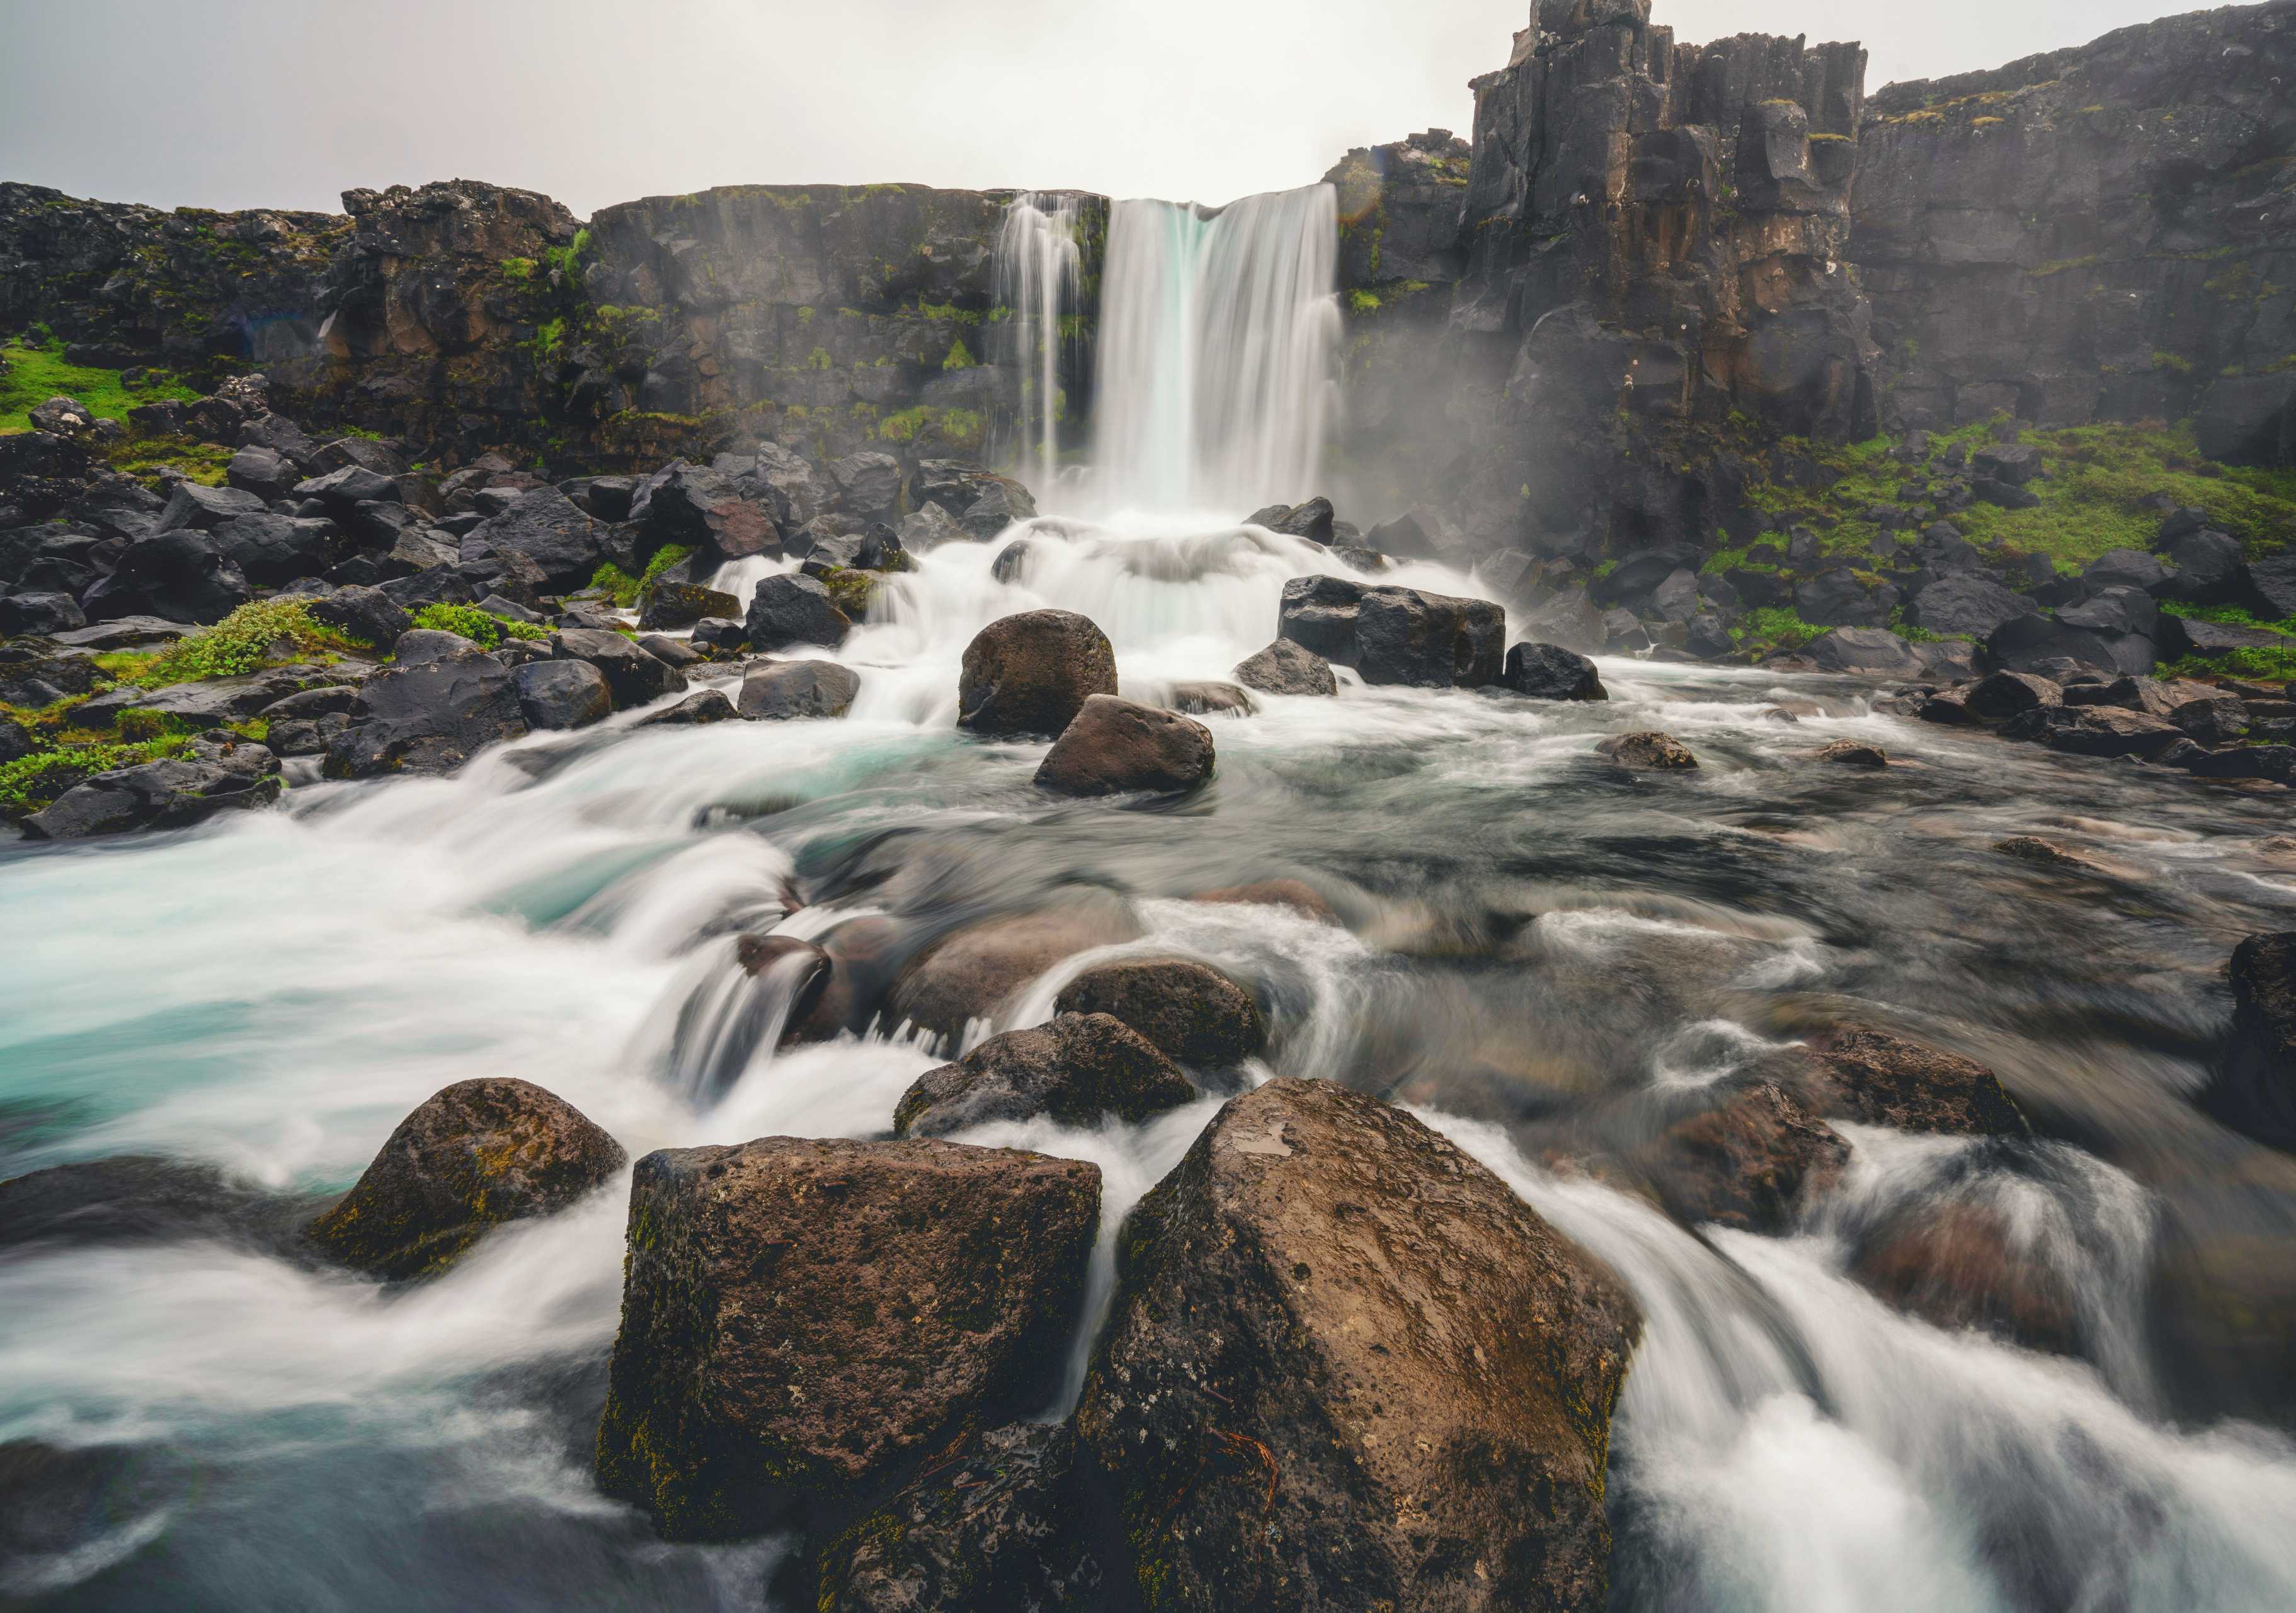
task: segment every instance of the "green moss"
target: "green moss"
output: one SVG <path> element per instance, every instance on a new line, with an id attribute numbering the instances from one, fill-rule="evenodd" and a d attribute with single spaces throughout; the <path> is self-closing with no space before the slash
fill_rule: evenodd
<path id="1" fill-rule="evenodd" d="M 317 624 L 300 600 L 268 600 L 243 604 L 217 624 L 188 635 L 119 675 L 119 683 L 154 689 L 175 684 L 249 675 L 268 665 L 364 646 Z"/>
<path id="2" fill-rule="evenodd" d="M 1798 649 L 1825 631 L 1801 619 L 1792 607 L 1767 607 L 1750 611 L 1731 632 L 1734 640 L 1749 651 Z"/>
<path id="3" fill-rule="evenodd" d="M 95 774 L 146 762 L 180 752 L 187 742 L 182 735 L 167 735 L 140 742 L 62 745 L 0 765 L 0 816 L 19 817 L 42 809 L 70 789 Z"/>
<path id="4" fill-rule="evenodd" d="M 1349 307 L 1357 315 L 1370 315 L 1377 312 L 1382 305 L 1379 297 L 1367 291 L 1358 289 L 1349 291 Z"/>
<path id="5" fill-rule="evenodd" d="M 93 417 L 125 420 L 130 408 L 160 401 L 191 401 L 200 395 L 164 372 L 153 372 L 146 383 L 132 390 L 121 381 L 121 371 L 72 364 L 66 361 L 62 340 L 44 340 L 38 345 L 19 342 L 0 348 L 0 432 L 30 430 L 29 412 L 55 396 L 70 397 L 89 410 Z"/>
<path id="6" fill-rule="evenodd" d="M 537 266 L 534 259 L 521 257 L 513 257 L 502 259 L 500 266 L 502 278 L 513 283 L 523 283 L 532 280 Z"/>
<path id="7" fill-rule="evenodd" d="M 817 346 L 812 351 L 807 361 L 807 367 L 817 372 L 826 372 L 833 367 L 833 360 L 826 348 Z"/>
<path id="8" fill-rule="evenodd" d="M 414 628 L 450 633 L 472 641 L 488 651 L 496 647 L 506 638 L 537 641 L 549 637 L 546 627 L 500 617 L 471 605 L 432 603 L 415 612 L 412 618 Z"/>
<path id="9" fill-rule="evenodd" d="M 960 336 L 952 345 L 942 364 L 943 371 L 956 371 L 974 367 L 977 362 Z"/>

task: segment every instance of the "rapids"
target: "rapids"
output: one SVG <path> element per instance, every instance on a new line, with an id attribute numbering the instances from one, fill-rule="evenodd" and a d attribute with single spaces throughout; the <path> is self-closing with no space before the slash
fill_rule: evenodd
<path id="1" fill-rule="evenodd" d="M 959 658 L 988 620 L 1048 604 L 1090 614 L 1111 637 L 1127 694 L 1217 676 L 1272 638 L 1283 583 L 1334 564 L 1328 553 L 1228 515 L 1092 523 L 1051 518 L 921 556 L 836 655 L 864 679 L 849 720 L 634 730 L 633 718 L 512 741 L 447 780 L 296 786 L 279 810 L 106 843 L 0 847 L 0 1175 L 130 1152 L 206 1163 L 283 1192 L 345 1188 L 408 1109 L 454 1080 L 516 1075 L 548 1086 L 640 1152 L 769 1134 L 882 1135 L 899 1094 L 940 1052 L 898 1028 L 777 1053 L 778 1012 L 732 986 L 732 936 L 882 916 L 913 946 L 976 917 L 1081 894 L 1131 905 L 1146 935 L 1111 952 L 1186 952 L 1247 980 L 1271 1008 L 1270 1071 L 1332 1078 L 1413 1105 L 1622 1275 L 1649 1318 L 1613 1432 L 1611 1501 L 1620 1609 L 2228 1612 L 2296 1604 L 2296 1448 L 2255 1425 L 2171 1418 L 2147 1275 L 2162 1233 L 2296 1250 L 2296 1162 L 2226 1134 L 2188 1103 L 2228 1010 L 2219 968 L 2241 935 L 2296 926 L 2296 875 L 2266 841 L 2285 829 L 2284 802 L 1875 715 L 1867 685 L 1764 672 L 1604 661 L 1608 705 L 1553 706 L 1498 693 L 1362 687 L 1213 720 L 1220 774 L 1199 796 L 1156 807 L 1048 800 L 1029 782 L 1044 745 L 976 741 L 954 728 Z M 623 1206 L 617 1190 L 566 1216 L 497 1232 L 442 1280 L 401 1292 L 220 1241 L 46 1249 L 0 1255 L 0 1438 L 106 1454 L 100 1533 L 77 1552 L 0 1565 L 0 1597 L 43 1608 L 192 1610 L 756 1608 L 779 1546 L 671 1547 L 591 1486 L 589 1458 L 619 1299 Z M 1674 1224 L 1640 1200 L 1538 1163 L 1588 1113 L 1651 1114 L 1841 1013 L 1944 1042 L 1992 1063 L 2051 1142 L 1977 1145 L 1853 1127 L 1850 1176 L 1824 1211 L 1777 1240 Z M 1844 1274 L 1858 1218 L 1968 1195 L 2008 1207 L 2021 1240 L 2079 1294 L 2080 1355 L 2044 1357 L 1890 1311 Z M 967 1136 L 1096 1160 L 1107 1175 L 1093 1314 L 1107 1304 L 1114 1227 L 1217 1110 L 1210 1099 L 1138 1126 L 994 1126 Z M 1662 725 L 1700 755 L 1693 775 L 1634 777 L 1592 756 L 1604 734 Z M 1205 889 L 1291 876 L 1327 891 L 1346 923 L 1185 899 Z M 2041 871 L 1989 849 L 2021 831 L 2089 847 L 2103 872 Z M 1843 736 L 1879 742 L 1904 765 L 1876 775 L 1804 760 Z M 1043 1021 L 1061 982 L 1098 953 L 1055 970 L 989 1030 Z M 1480 594 L 1477 579 L 1418 564 L 1385 580 Z M 1045 1408 L 1073 1401 L 1091 1339 L 1088 1324 Z M 1239 463 L 1218 443 L 1191 463 L 1213 487 Z M 785 562 L 745 561 L 718 580 L 745 589 Z M 1309 487 L 1268 479 L 1236 507 Z"/>

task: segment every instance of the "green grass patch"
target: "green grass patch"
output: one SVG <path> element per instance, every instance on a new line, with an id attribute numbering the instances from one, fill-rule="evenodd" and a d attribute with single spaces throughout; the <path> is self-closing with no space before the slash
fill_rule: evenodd
<path id="1" fill-rule="evenodd" d="M 695 551 L 690 546 L 669 544 L 657 551 L 640 575 L 635 577 L 610 561 L 597 569 L 587 586 L 608 593 L 619 608 L 628 609 L 636 607 L 643 592 L 670 569 L 691 557 Z"/>
<path id="2" fill-rule="evenodd" d="M 1758 652 L 1777 650 L 1797 650 L 1826 630 L 1803 621 L 1792 607 L 1766 607 L 1749 611 L 1732 630 L 1732 637 L 1742 649 Z"/>
<path id="3" fill-rule="evenodd" d="M 212 626 L 193 633 L 147 658 L 101 656 L 99 662 L 122 684 L 146 688 L 248 675 L 268 666 L 306 658 L 370 648 L 319 625 L 299 600 L 250 601 Z"/>
<path id="4" fill-rule="evenodd" d="M 40 810 L 78 784 L 97 774 L 176 754 L 187 746 L 184 735 L 170 734 L 142 741 L 59 746 L 0 766 L 0 816 L 20 817 Z"/>
<path id="5" fill-rule="evenodd" d="M 449 633 L 470 640 L 487 650 L 496 649 L 505 638 L 532 641 L 547 639 L 550 630 L 540 626 L 494 615 L 473 605 L 432 603 L 414 613 L 412 622 L 416 629 Z"/>
<path id="6" fill-rule="evenodd" d="M 29 412 L 55 396 L 70 397 L 88 409 L 94 418 L 111 418 L 124 422 L 130 408 L 163 400 L 193 401 L 201 394 L 163 372 L 150 372 L 147 383 L 132 391 L 121 382 L 121 371 L 71 364 L 64 358 L 65 343 L 51 340 L 41 346 L 20 341 L 0 348 L 0 431 L 29 430 Z"/>

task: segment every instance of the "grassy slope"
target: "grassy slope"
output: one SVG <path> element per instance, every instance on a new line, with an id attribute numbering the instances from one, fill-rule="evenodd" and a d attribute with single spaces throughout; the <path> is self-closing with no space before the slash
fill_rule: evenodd
<path id="1" fill-rule="evenodd" d="M 35 346 L 20 341 L 0 348 L 0 434 L 29 430 L 29 412 L 55 396 L 70 397 L 91 411 L 94 417 L 126 422 L 128 412 L 138 405 L 160 401 L 192 401 L 199 392 L 162 372 L 152 372 L 149 382 L 132 390 L 121 384 L 119 371 L 76 365 L 66 361 L 61 341 Z M 231 449 L 180 438 L 138 438 L 131 436 L 108 451 L 113 468 L 138 478 L 149 478 L 162 465 L 172 466 L 197 481 L 220 486 L 232 454 Z"/>

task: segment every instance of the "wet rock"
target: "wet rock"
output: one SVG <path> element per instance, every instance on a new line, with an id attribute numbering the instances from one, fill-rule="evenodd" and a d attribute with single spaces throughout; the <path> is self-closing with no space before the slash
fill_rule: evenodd
<path id="1" fill-rule="evenodd" d="M 641 598 L 638 625 L 641 631 L 667 631 L 686 628 L 705 618 L 739 619 L 745 614 L 741 603 L 733 594 L 693 584 L 658 581 L 646 589 Z"/>
<path id="2" fill-rule="evenodd" d="M 882 452 L 864 451 L 831 463 L 827 468 L 840 501 L 849 512 L 865 520 L 898 518 L 906 479 L 898 461 Z"/>
<path id="3" fill-rule="evenodd" d="M 972 541 L 972 535 L 952 515 L 938 503 L 929 503 L 903 519 L 898 529 L 899 547 L 909 553 L 922 554 L 953 542 Z"/>
<path id="4" fill-rule="evenodd" d="M 1318 576 L 1294 579 L 1285 585 L 1279 616 L 1279 636 L 1300 644 L 1334 664 L 1353 667 L 1366 684 L 1434 687 L 1480 687 L 1502 681 L 1506 619 L 1504 608 L 1490 602 L 1443 596 L 1398 586 L 1367 585 L 1340 577 Z"/>
<path id="5" fill-rule="evenodd" d="M 1980 722 L 1996 726 L 2034 709 L 2057 707 L 2062 703 L 2062 688 L 2050 680 L 2032 674 L 2004 671 L 1984 677 L 1968 692 L 1964 703 L 1969 715 Z"/>
<path id="6" fill-rule="evenodd" d="M 842 717 L 848 715 L 862 684 L 859 675 L 842 666 L 821 660 L 773 662 L 752 667 L 744 676 L 737 706 L 739 716 L 752 720 L 790 720 Z"/>
<path id="7" fill-rule="evenodd" d="M 1545 1224 L 1498 1179 L 1406 1114 L 1329 1083 L 1281 1078 L 1233 1101 L 1127 1222 L 1119 1247 L 1119 1287 L 1075 1421 L 1080 1438 L 1111 1478 L 1142 1592 L 1154 1606 L 1286 1609 L 1521 1607 L 1594 1612 L 1607 1596 L 1609 1536 L 1603 1502 L 1609 1423 L 1640 1322 L 1620 1284 Z"/>
<path id="8" fill-rule="evenodd" d="M 973 639 L 964 653 L 960 685 L 959 726 L 987 735 L 1062 734 L 1093 696 L 1115 697 L 1117 677 L 1112 649 L 1100 629 L 1087 618 L 1071 612 L 1048 610 L 1017 614 L 992 623 Z"/>
<path id="9" fill-rule="evenodd" d="M 695 625 L 688 642 L 695 648 L 717 659 L 728 659 L 744 651 L 749 644 L 745 620 L 726 620 L 706 618 Z"/>
<path id="10" fill-rule="evenodd" d="M 253 596 L 246 576 L 220 553 L 204 532 L 186 529 L 167 532 L 130 543 L 110 575 L 99 580 L 81 596 L 81 610 L 91 623 L 126 616 L 152 615 L 183 622 L 211 626 Z"/>
<path id="11" fill-rule="evenodd" d="M 1879 629 L 1888 619 L 1896 592 L 1887 586 L 1871 591 L 1847 567 L 1838 567 L 1799 584 L 1795 591 L 1796 610 L 1802 618 L 1816 625 Z"/>
<path id="12" fill-rule="evenodd" d="M 611 715 L 613 700 L 605 677 L 594 666 L 579 660 L 537 661 L 516 668 L 513 673 L 521 710 L 530 730 L 569 730 L 589 726 Z"/>
<path id="13" fill-rule="evenodd" d="M 794 1523 L 822 1535 L 885 1500 L 975 1421 L 1028 1409 L 1055 1386 L 1099 1216 L 1100 1171 L 1086 1163 L 929 1141 L 865 1142 L 769 1138 L 738 1146 L 664 1150 L 639 1160 L 633 1183 L 623 1313 L 596 1453 L 601 1488 L 647 1509 L 672 1540 L 727 1540 Z"/>
<path id="14" fill-rule="evenodd" d="M 403 1280 L 434 1274 L 455 1262 L 495 1225 L 557 1213 L 612 1181 L 628 1159 L 614 1139 L 555 1095 L 521 1079 L 483 1078 L 450 1085 L 403 1119 L 347 1197 L 308 1229 L 308 1240 L 331 1258 L 352 1269 L 385 1279 Z"/>
<path id="15" fill-rule="evenodd" d="M 139 1523 L 156 1532 L 168 1520 L 168 1484 L 156 1453 L 122 1445 L 76 1445 L 66 1448 L 27 1437 L 0 1442 L 0 1563 L 12 1607 L 30 1607 L 44 1590 L 68 1596 L 108 1564 Z"/>
<path id="16" fill-rule="evenodd" d="M 1597 754 L 1613 760 L 1619 766 L 1636 770 L 1688 770 L 1699 767 L 1695 756 L 1679 741 L 1663 732 L 1648 731 L 1609 737 L 1595 747 Z"/>
<path id="17" fill-rule="evenodd" d="M 1306 696 L 1336 696 L 1338 684 L 1330 664 L 1321 655 L 1287 639 L 1280 639 L 1238 665 L 1233 674 L 1239 684 L 1270 694 Z"/>
<path id="18" fill-rule="evenodd" d="M 207 531 L 237 518 L 267 512 L 266 502 L 251 493 L 231 487 L 212 487 L 187 480 L 176 483 L 153 529 L 157 534 L 183 530 Z"/>
<path id="19" fill-rule="evenodd" d="M 1167 705 L 1168 709 L 1185 715 L 1200 716 L 1206 715 L 1243 716 L 1253 715 L 1258 708 L 1248 693 L 1235 684 L 1213 681 L 1190 681 L 1173 684 Z"/>
<path id="20" fill-rule="evenodd" d="M 521 558 L 537 569 L 545 592 L 565 592 L 583 587 L 610 555 L 604 542 L 604 529 L 554 487 L 542 487 L 521 494 L 507 508 L 474 528 L 463 542 L 465 553 L 481 549 Z"/>
<path id="21" fill-rule="evenodd" d="M 1050 1026 L 1012 1032 L 988 1040 L 960 1061 L 929 1071 L 908 1089 L 895 1110 L 894 1126 L 897 1135 L 938 1136 L 994 1121 L 1019 1121 L 1043 1115 L 1065 1126 L 1089 1126 L 1109 1114 L 1132 1123 L 1194 1100 L 1196 1089 L 1156 1045 L 1111 1015 L 1062 1011 Z"/>
<path id="22" fill-rule="evenodd" d="M 1168 1057 L 1192 1067 L 1207 1069 L 1230 1068 L 1265 1051 L 1267 1033 L 1257 1003 L 1246 989 L 1210 966 L 1187 959 L 1122 960 L 1088 969 L 1062 989 L 1054 1004 L 1062 1014 L 1107 1015 L 1129 1027 Z"/>
<path id="23" fill-rule="evenodd" d="M 1536 699 L 1568 701 L 1607 701 L 1608 696 L 1593 661 L 1560 646 L 1524 642 L 1507 650 L 1503 683 L 1513 692 Z"/>
<path id="24" fill-rule="evenodd" d="M 2030 1126 L 1992 1071 L 1969 1059 L 1867 1028 L 1846 1026 L 1811 1044 L 1820 1113 L 1907 1131 L 1965 1135 L 2030 1135 Z"/>
<path id="25" fill-rule="evenodd" d="M 1111 905 L 1091 904 L 1003 917 L 972 925 L 939 940 L 906 966 L 889 999 L 893 1023 L 913 1022 L 940 1036 L 960 1036 L 973 1019 L 991 1019 L 1015 993 L 1057 963 L 1081 952 L 1136 938 L 1140 928 L 1129 913 Z"/>
<path id="26" fill-rule="evenodd" d="M 1850 1275 L 1886 1302 L 1945 1330 L 1982 1330 L 2031 1349 L 2071 1355 L 2078 1348 L 2076 1299 L 2063 1276 L 2021 1245 L 2002 1212 L 1988 1206 L 1964 1204 L 1925 1205 L 1862 1232 L 1849 1260 Z"/>
<path id="27" fill-rule="evenodd" d="M 212 1166 L 153 1156 L 123 1156 L 52 1167 L 0 1183 L 0 1250 L 15 1251 L 49 1244 L 83 1247 L 216 1239 L 273 1249 L 286 1242 L 313 1207 L 306 1197 L 276 1193 L 232 1180 Z"/>
<path id="28" fill-rule="evenodd" d="M 690 641 L 672 637 L 661 633 L 648 633 L 641 635 L 635 641 L 640 650 L 681 672 L 708 664 L 711 658 L 693 647 Z"/>
<path id="29" fill-rule="evenodd" d="M 684 692 L 689 685 L 683 674 L 650 654 L 619 633 L 569 627 L 552 635 L 550 651 L 554 659 L 584 662 L 594 667 L 605 678 L 617 709 L 646 704 L 666 695 Z"/>
<path id="30" fill-rule="evenodd" d="M 474 649 L 452 654 L 425 665 L 393 667 L 377 674 L 361 686 L 357 720 L 331 744 L 323 770 L 328 778 L 357 779 L 399 772 L 443 773 L 455 768 L 487 746 L 522 735 L 529 730 L 511 670 L 496 659 Z"/>
<path id="31" fill-rule="evenodd" d="M 922 1478 L 828 1546 L 820 1559 L 816 1607 L 823 1613 L 1022 1613 L 1101 1607 L 1105 1573 L 1082 1502 L 1087 1481 L 1077 1464 L 1076 1436 L 1065 1426 L 1023 1424 L 988 1431 L 939 1470 Z"/>
<path id="32" fill-rule="evenodd" d="M 1213 904 L 1285 907 L 1303 917 L 1327 923 L 1338 924 L 1338 915 L 1328 901 L 1311 886 L 1299 880 L 1281 879 L 1201 891 L 1191 896 L 1193 901 Z"/>
<path id="33" fill-rule="evenodd" d="M 2052 749 L 2077 755 L 2110 757 L 2134 756 L 2152 759 L 2186 738 L 2183 731 L 2162 717 L 2111 706 L 2087 706 L 2069 708 L 2072 720 L 2051 726 L 2044 741 Z"/>
<path id="34" fill-rule="evenodd" d="M 314 618 L 355 640 L 380 647 L 390 645 L 411 626 L 412 618 L 405 609 L 375 588 L 346 586 L 321 598 L 311 599 L 307 607 Z"/>
<path id="35" fill-rule="evenodd" d="M 2069 612 L 2060 612 L 2056 618 L 2031 613 L 2003 622 L 1986 641 L 1988 654 L 1995 666 L 2008 670 L 2036 670 L 2047 661 L 2068 660 L 2083 667 L 2117 672 L 2149 672 L 2155 659 L 2152 639 L 2131 635 L 2106 634 L 2072 620 Z M 2121 619 L 2114 602 L 2094 613 L 2100 619 Z M 2087 612 L 2088 606 L 2073 609 Z"/>
<path id="36" fill-rule="evenodd" d="M 745 628 L 749 647 L 760 652 L 772 652 L 796 643 L 835 647 L 851 632 L 852 621 L 832 601 L 827 589 L 817 579 L 800 574 L 769 577 L 758 585 L 746 615 Z"/>
<path id="37" fill-rule="evenodd" d="M 738 479 L 677 460 L 636 486 L 629 509 L 629 520 L 644 528 L 649 551 L 674 544 L 697 549 L 714 565 L 731 559 L 779 553 L 782 535 L 771 513 L 760 504 L 744 495 Z"/>
<path id="38" fill-rule="evenodd" d="M 2035 602 L 1977 571 L 1960 571 L 1944 575 L 1915 593 L 1906 610 L 1906 620 L 1914 626 L 1941 636 L 1963 636 L 1983 640 L 2006 621 L 2035 612 Z"/>
<path id="39" fill-rule="evenodd" d="M 835 978 L 834 961 L 824 947 L 794 936 L 767 934 L 743 936 L 736 945 L 736 960 L 742 970 L 752 978 L 771 981 L 783 990 L 787 1006 L 782 1019 L 785 1028 L 803 1024 L 819 1007 Z"/>
<path id="40" fill-rule="evenodd" d="M 1087 797 L 1140 791 L 1168 793 L 1194 789 L 1212 777 L 1216 751 L 1210 729 L 1177 713 L 1126 700 L 1111 694 L 1091 694 L 1053 746 L 1034 776 L 1038 786 L 1062 794 Z"/>
<path id="41" fill-rule="evenodd" d="M 1714 1224 L 1766 1234 L 1779 1234 L 1792 1226 L 1798 1209 L 1837 1183 L 1851 1152 L 1847 1142 L 1792 1095 L 1767 1083 L 1721 1095 L 1714 1106 L 1675 1122 L 1635 1156 L 1633 1163 L 1653 1182 L 1669 1209 L 1691 1224 Z"/>
<path id="42" fill-rule="evenodd" d="M 2236 945 L 2226 969 L 2234 1000 L 2233 1022 L 2211 1083 L 2202 1096 L 2202 1108 L 2229 1126 L 2277 1148 L 2296 1150 L 2296 932 L 2251 935 Z"/>
<path id="43" fill-rule="evenodd" d="M 713 688 L 696 692 L 674 706 L 638 720 L 636 727 L 693 725 L 735 719 L 741 715 L 734 705 L 725 694 Z"/>
<path id="44" fill-rule="evenodd" d="M 1834 765 L 1863 769 L 1883 770 L 1889 766 L 1887 752 L 1879 746 L 1844 738 L 1832 742 L 1812 753 L 1812 759 Z"/>
<path id="45" fill-rule="evenodd" d="M 234 763 L 176 757 L 95 774 L 22 821 L 23 832 L 36 840 L 79 839 L 136 831 L 187 827 L 225 811 L 256 809 L 275 802 L 282 786 L 267 749 L 249 744 L 246 757 Z"/>
<path id="46" fill-rule="evenodd" d="M 348 514 L 362 503 L 397 499 L 397 484 L 391 477 L 351 463 L 317 477 L 302 481 L 292 488 L 293 496 L 299 500 L 318 500 L 341 514 Z"/>
<path id="47" fill-rule="evenodd" d="M 1847 626 L 1835 628 L 1809 642 L 1800 651 L 1822 671 L 1843 675 L 1908 678 L 1919 675 L 1923 666 L 1914 646 L 1887 629 L 1876 626 Z"/>
<path id="48" fill-rule="evenodd" d="M 0 638 L 29 635 L 50 635 L 82 628 L 87 625 L 86 618 L 71 594 L 58 593 L 27 593 L 0 598 Z"/>
<path id="49" fill-rule="evenodd" d="M 2170 1208 L 2156 1238 L 2145 1313 L 2152 1320 L 2163 1387 L 2177 1412 L 2202 1423 L 2234 1416 L 2296 1429 L 2296 1264 L 2288 1260 L 2286 1240 L 2266 1229 L 2246 1230 L 2243 1224 Z"/>

